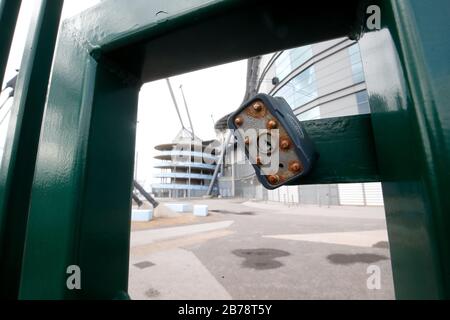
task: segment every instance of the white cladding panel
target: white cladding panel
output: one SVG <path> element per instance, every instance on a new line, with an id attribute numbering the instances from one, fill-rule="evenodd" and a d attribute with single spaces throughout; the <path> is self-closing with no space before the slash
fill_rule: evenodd
<path id="1" fill-rule="evenodd" d="M 339 191 L 340 205 L 357 205 L 380 206 L 384 206 L 381 184 L 382 183 L 376 182 L 372 183 L 362 183 L 340 184 L 338 185 Z"/>
<path id="2" fill-rule="evenodd" d="M 383 206 L 384 204 L 382 190 L 381 183 L 379 182 L 375 182 L 373 183 L 364 183 L 364 188 L 366 201 L 366 205 L 373 206 Z"/>
<path id="3" fill-rule="evenodd" d="M 363 187 L 361 183 L 351 183 L 347 184 L 340 184 L 338 185 L 339 193 L 340 204 L 343 205 L 365 205 L 364 200 Z"/>

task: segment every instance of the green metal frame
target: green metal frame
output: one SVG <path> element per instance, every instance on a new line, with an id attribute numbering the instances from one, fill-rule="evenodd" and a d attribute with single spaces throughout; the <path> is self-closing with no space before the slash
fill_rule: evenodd
<path id="1" fill-rule="evenodd" d="M 21 0 L 0 0 L 0 66 L 0 87 L 3 85 L 4 74 L 9 56 L 10 48 L 12 42 L 16 24 L 21 4 Z"/>
<path id="2" fill-rule="evenodd" d="M 325 6 L 316 2 L 309 11 L 285 10 L 289 2 L 179 0 L 175 1 L 109 0 L 65 22 L 60 31 L 40 138 L 28 215 L 25 244 L 23 250 L 20 283 L 17 288 L 20 299 L 110 299 L 127 297 L 131 198 L 138 91 L 142 83 L 193 70 L 283 49 L 342 36 L 358 37 L 364 23 L 364 1 L 353 1 Z M 387 33 L 392 35 L 390 50 L 398 63 L 381 77 L 385 83 L 377 85 L 377 73 L 371 75 L 371 65 L 365 65 L 369 85 L 372 115 L 313 121 L 305 123 L 321 154 L 318 165 L 304 183 L 325 183 L 382 181 L 384 194 L 397 298 L 448 298 L 448 219 L 444 212 L 450 208 L 447 198 L 443 197 L 449 181 L 445 166 L 450 163 L 448 112 L 444 108 L 450 82 L 442 82 L 449 74 L 448 45 L 434 33 L 435 44 L 443 42 L 441 50 L 433 52 L 424 34 L 437 9 L 422 10 L 419 0 L 393 1 L 382 3 L 383 30 L 368 33 L 362 37 L 363 55 L 383 57 L 383 52 L 372 53 L 370 42 Z M 82 290 L 66 289 L 66 267 L 80 265 L 82 273 Z M 408 92 L 402 96 L 389 89 L 389 84 L 397 84 Z M 8 221 L 2 221 L 2 230 L 21 228 Z M 448 26 L 448 22 L 441 18 L 440 26 Z M 416 56 L 415 45 L 423 46 Z M 98 197 L 106 200 L 101 204 L 97 202 Z M 448 4 L 441 4 L 448 11 Z"/>
<path id="3" fill-rule="evenodd" d="M 385 1 L 381 3 L 382 21 L 382 30 L 364 35 L 360 41 L 367 85 L 369 91 L 374 137 L 383 190 L 396 296 L 400 298 L 425 299 L 450 298 L 450 198 L 448 193 L 450 189 L 450 44 L 448 40 L 450 6 L 448 1 L 443 0 L 430 2 L 412 1 Z"/>
<path id="4" fill-rule="evenodd" d="M 30 26 L 21 65 L 21 70 L 18 76 L 8 131 L 8 138 L 5 145 L 0 174 L 0 298 L 17 298 L 20 279 L 23 252 L 30 201 L 31 187 L 33 179 L 36 157 L 49 77 L 63 2 L 59 0 L 40 0 L 34 2 L 35 7 L 34 18 Z"/>
<path id="5" fill-rule="evenodd" d="M 315 147 L 320 157 L 309 174 L 302 179 L 301 184 L 317 184 L 340 183 L 373 182 L 380 181 L 380 176 L 378 171 L 377 162 L 371 126 L 371 115 L 359 115 L 357 116 L 339 117 L 303 122 L 304 127 L 311 139 L 314 141 Z"/>

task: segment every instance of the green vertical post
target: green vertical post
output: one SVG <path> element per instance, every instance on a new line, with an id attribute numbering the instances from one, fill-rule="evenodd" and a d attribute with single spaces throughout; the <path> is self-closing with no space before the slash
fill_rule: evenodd
<path id="1" fill-rule="evenodd" d="M 450 7 L 448 1 L 435 1 L 431 3 L 419 0 L 381 1 L 381 15 L 382 29 L 366 33 L 360 41 L 372 115 L 372 123 L 384 198 L 396 297 L 400 299 L 450 299 L 450 293 L 450 169 L 450 43 L 448 39 Z"/>
<path id="2" fill-rule="evenodd" d="M 74 33 L 74 27 L 81 25 L 77 18 L 65 21 L 61 29 L 54 63 L 46 112 L 44 117 L 33 185 L 19 298 L 24 299 L 110 299 L 126 297 L 128 283 L 128 271 L 132 181 L 133 177 L 135 134 L 138 94 L 140 86 L 138 79 L 112 65 L 98 53 L 91 55 L 80 35 Z M 72 264 L 81 268 L 81 290 L 71 290 L 66 286 L 67 270 Z M 93 18 L 92 23 L 96 24 L 97 20 Z"/>
<path id="3" fill-rule="evenodd" d="M 0 88 L 3 83 L 4 75 L 9 55 L 11 45 L 20 8 L 21 0 L 0 0 Z"/>
<path id="4" fill-rule="evenodd" d="M 26 44 L 16 88 L 10 123 L 0 173 L 0 298 L 17 298 L 22 264 L 22 258 L 29 205 L 29 200 L 34 171 L 40 131 L 55 43 L 63 4 L 62 0 L 42 0 L 32 3 L 36 5 Z"/>

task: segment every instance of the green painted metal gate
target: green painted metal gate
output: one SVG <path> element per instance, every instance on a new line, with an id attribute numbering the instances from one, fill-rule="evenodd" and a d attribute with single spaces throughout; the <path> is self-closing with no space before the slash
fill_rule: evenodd
<path id="1" fill-rule="evenodd" d="M 444 0 L 434 2 L 432 6 L 421 0 L 351 1 L 335 4 L 317 2 L 301 10 L 293 10 L 291 2 L 178 0 L 108 0 L 62 23 L 54 56 L 53 51 L 63 1 L 40 0 L 25 51 L 0 176 L 0 296 L 13 299 L 110 299 L 127 297 L 131 198 L 138 92 L 142 83 L 202 68 L 279 50 L 343 36 L 360 38 L 372 115 L 310 121 L 305 124 L 317 144 L 321 157 L 312 174 L 303 183 L 329 183 L 382 181 L 397 298 L 450 298 L 450 196 L 450 110 L 450 46 L 448 39 L 450 4 Z M 3 75 L 18 8 L 16 0 L 0 0 L 0 70 Z M 364 29 L 368 4 L 378 4 L 381 9 L 381 29 L 372 31 Z M 68 265 L 79 265 L 82 271 L 82 290 L 68 290 L 66 286 Z M 95 200 L 99 197 L 109 200 L 100 204 Z"/>

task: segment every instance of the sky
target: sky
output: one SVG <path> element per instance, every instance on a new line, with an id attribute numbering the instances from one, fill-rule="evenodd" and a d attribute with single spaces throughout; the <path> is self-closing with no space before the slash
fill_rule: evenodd
<path id="1" fill-rule="evenodd" d="M 176 76 L 170 79 L 185 126 L 189 128 L 189 123 L 179 86 L 182 85 L 189 109 L 195 133 L 201 139 L 208 140 L 216 138 L 212 123 L 226 114 L 238 108 L 242 101 L 245 90 L 247 61 L 243 60 Z M 179 131 L 181 126 L 165 80 L 157 81 L 144 84 L 140 91 L 136 145 L 136 169 L 137 178 L 147 186 L 157 181 L 151 178 L 156 171 L 152 168 L 155 153 L 154 146 L 158 144 L 171 142 Z M 13 41 L 2 88 L 7 81 L 16 74 L 15 70 L 19 69 L 30 21 L 35 5 L 34 0 L 23 1 Z M 70 17 L 100 2 L 100 0 L 66 0 L 63 8 L 62 19 Z M 0 149 L 2 148 L 6 136 L 8 120 L 0 125 Z M 0 121 L 10 106 L 6 105 L 0 112 Z M 0 98 L 0 104 L 6 99 L 4 94 Z"/>
<path id="2" fill-rule="evenodd" d="M 179 85 L 182 85 L 190 113 L 195 135 L 204 140 L 208 140 L 216 138 L 212 120 L 216 121 L 228 113 L 238 108 L 242 102 L 245 89 L 247 62 L 244 60 L 177 76 L 170 79 L 173 90 L 175 94 L 184 125 L 189 128 L 189 123 Z M 165 79 L 154 82 L 148 83 L 141 88 L 139 103 L 137 146 L 137 178 L 146 181 L 151 178 L 152 159 L 156 152 L 153 147 L 158 144 L 171 142 L 180 130 L 181 126 Z"/>

